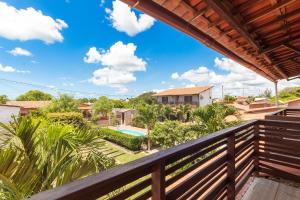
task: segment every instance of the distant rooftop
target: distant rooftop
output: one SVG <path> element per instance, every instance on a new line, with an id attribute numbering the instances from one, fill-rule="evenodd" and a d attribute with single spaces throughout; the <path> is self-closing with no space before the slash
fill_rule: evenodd
<path id="1" fill-rule="evenodd" d="M 199 86 L 197 87 L 182 88 L 178 88 L 166 90 L 153 95 L 154 96 L 167 96 L 184 95 L 194 95 L 199 94 L 207 90 L 208 90 L 214 86 Z"/>
<path id="2" fill-rule="evenodd" d="M 8 101 L 7 100 L 6 105 L 13 106 L 21 107 L 26 108 L 32 108 L 34 109 L 48 107 L 46 106 L 50 105 L 51 101 Z"/>

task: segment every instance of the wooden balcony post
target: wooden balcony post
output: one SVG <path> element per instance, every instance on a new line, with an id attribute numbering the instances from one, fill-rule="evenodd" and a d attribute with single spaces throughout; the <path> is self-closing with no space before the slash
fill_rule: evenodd
<path id="1" fill-rule="evenodd" d="M 259 175 L 259 125 L 256 123 L 254 126 L 254 175 L 257 176 Z"/>
<path id="2" fill-rule="evenodd" d="M 228 199 L 230 200 L 234 200 L 235 198 L 235 135 L 233 132 L 227 139 L 227 174 L 228 180 L 227 189 Z"/>
<path id="3" fill-rule="evenodd" d="M 165 200 L 165 166 L 164 161 L 160 161 L 160 162 L 154 165 L 153 170 L 151 177 L 152 181 L 152 190 L 151 188 L 152 196 L 152 200 Z"/>

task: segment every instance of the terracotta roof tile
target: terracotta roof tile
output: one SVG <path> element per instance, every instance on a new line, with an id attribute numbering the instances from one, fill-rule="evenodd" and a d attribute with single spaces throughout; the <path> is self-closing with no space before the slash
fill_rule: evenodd
<path id="1" fill-rule="evenodd" d="M 184 95 L 190 95 L 199 94 L 213 87 L 214 86 L 197 86 L 199 87 L 182 88 L 171 89 L 163 91 L 153 95 L 154 96 L 167 96 Z"/>
<path id="2" fill-rule="evenodd" d="M 12 106 L 16 106 L 26 108 L 43 108 L 48 106 L 51 102 L 52 101 L 8 101 L 7 100 L 6 105 Z"/>

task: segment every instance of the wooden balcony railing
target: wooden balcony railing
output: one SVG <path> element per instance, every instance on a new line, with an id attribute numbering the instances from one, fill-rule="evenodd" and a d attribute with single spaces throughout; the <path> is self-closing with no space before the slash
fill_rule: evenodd
<path id="1" fill-rule="evenodd" d="M 280 110 L 265 116 L 265 119 L 273 120 L 277 120 L 292 121 L 300 122 L 300 109 L 290 108 L 285 108 L 287 109 L 282 109 Z"/>
<path id="2" fill-rule="evenodd" d="M 260 120 L 258 121 L 251 121 L 236 127 L 230 128 L 205 136 L 201 138 L 151 155 L 127 164 L 116 167 L 92 176 L 87 177 L 59 187 L 51 190 L 42 192 L 31 197 L 32 200 L 41 199 L 94 199 L 98 198 L 119 199 L 147 199 L 151 198 L 155 200 L 162 199 L 234 199 L 244 186 L 247 181 L 253 174 L 258 175 L 272 176 L 296 181 L 300 181 L 300 154 L 299 150 L 300 142 L 300 123 L 292 122 L 285 122 L 266 120 Z"/>

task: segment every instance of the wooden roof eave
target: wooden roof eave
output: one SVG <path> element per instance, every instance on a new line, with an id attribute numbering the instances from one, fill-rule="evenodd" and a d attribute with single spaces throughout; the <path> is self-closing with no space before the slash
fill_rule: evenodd
<path id="1" fill-rule="evenodd" d="M 247 67 L 266 78 L 273 82 L 275 82 L 278 78 L 271 73 L 268 73 L 257 67 L 243 58 L 239 56 L 218 42 L 213 38 L 196 27 L 170 11 L 167 9 L 156 3 L 151 0 L 122 0 L 123 2 L 128 4 L 129 6 L 134 7 L 158 19 L 187 34 L 191 36 L 210 48 L 211 48 L 230 58 Z"/>

